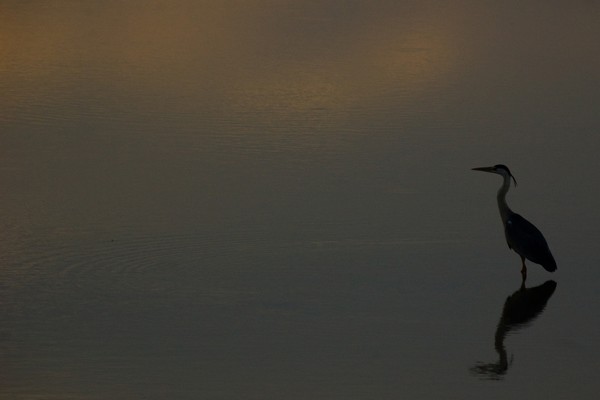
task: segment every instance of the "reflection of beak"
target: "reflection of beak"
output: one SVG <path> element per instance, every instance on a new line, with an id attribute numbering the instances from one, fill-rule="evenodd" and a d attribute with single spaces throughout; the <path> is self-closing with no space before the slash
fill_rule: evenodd
<path id="1" fill-rule="evenodd" d="M 479 167 L 477 168 L 472 168 L 472 170 L 488 172 L 495 172 L 495 168 L 493 167 Z"/>

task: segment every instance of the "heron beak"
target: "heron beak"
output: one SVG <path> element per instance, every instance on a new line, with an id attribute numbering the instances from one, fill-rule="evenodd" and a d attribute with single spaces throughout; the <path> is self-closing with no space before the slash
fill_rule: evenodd
<path id="1" fill-rule="evenodd" d="M 495 172 L 495 168 L 493 167 L 478 167 L 476 168 L 472 168 L 472 170 L 487 172 Z"/>

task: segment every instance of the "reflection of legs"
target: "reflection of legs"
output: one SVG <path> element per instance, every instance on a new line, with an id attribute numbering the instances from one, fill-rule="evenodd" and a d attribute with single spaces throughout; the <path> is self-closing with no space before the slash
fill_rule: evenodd
<path id="1" fill-rule="evenodd" d="M 526 279 L 527 275 L 527 269 L 525 263 L 525 257 L 521 256 L 522 264 L 521 274 L 522 276 L 523 282 Z"/>

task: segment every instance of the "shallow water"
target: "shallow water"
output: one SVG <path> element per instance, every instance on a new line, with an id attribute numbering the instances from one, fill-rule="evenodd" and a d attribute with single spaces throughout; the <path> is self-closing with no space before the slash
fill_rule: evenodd
<path id="1" fill-rule="evenodd" d="M 527 398 L 595 398 L 598 391 L 600 278 L 600 223 L 597 154 L 599 148 L 600 8 L 592 2 L 560 4 L 458 2 L 448 6 L 433 2 L 277 2 L 256 0 L 216 2 L 6 2 L 0 8 L 0 184 L 0 397 L 10 399 L 197 399 Z M 498 163 L 508 164 L 520 185 L 509 192 L 508 204 L 542 229 L 559 264 L 556 274 L 530 264 L 527 291 L 521 288 L 519 257 L 506 247 L 494 197 L 501 178 L 469 169 Z"/>

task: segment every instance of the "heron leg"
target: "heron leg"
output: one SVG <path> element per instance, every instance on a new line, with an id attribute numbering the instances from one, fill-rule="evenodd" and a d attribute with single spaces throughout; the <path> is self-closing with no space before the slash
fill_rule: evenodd
<path id="1" fill-rule="evenodd" d="M 525 258 L 521 256 L 522 264 L 521 274 L 522 276 L 523 281 L 525 281 L 527 277 L 527 269 L 525 263 Z"/>

